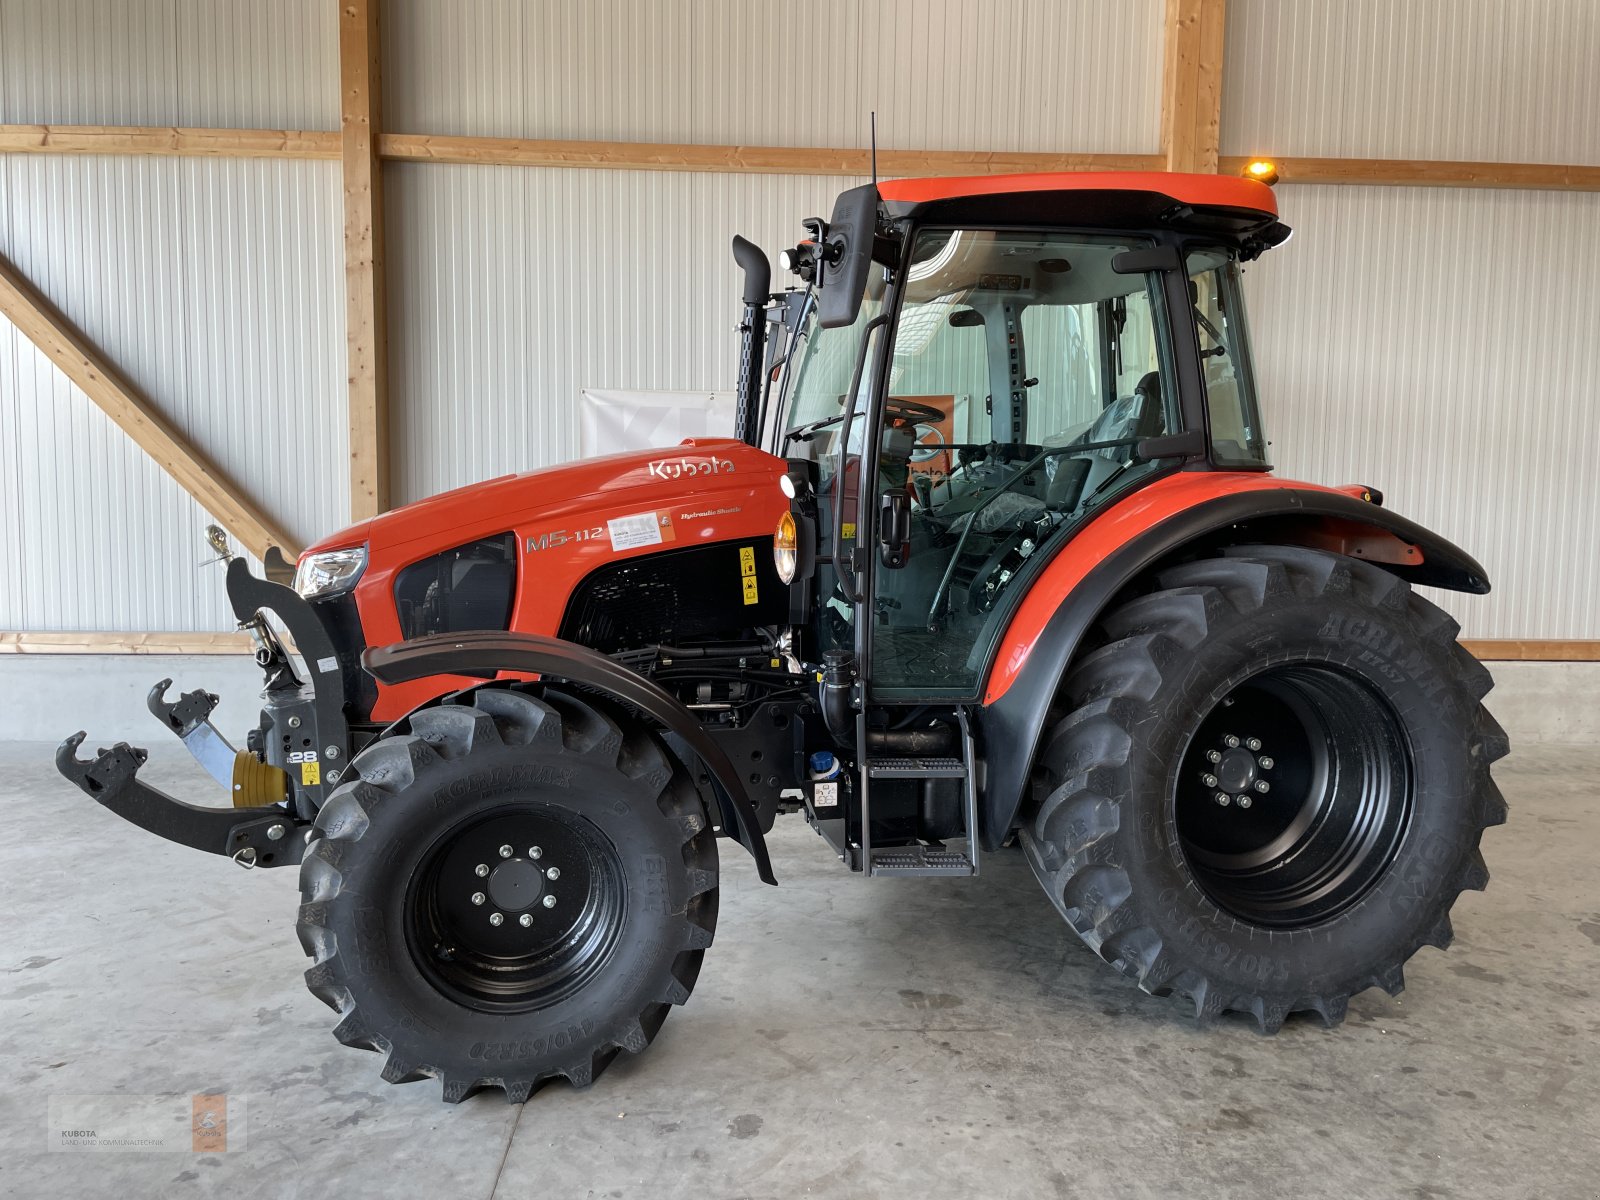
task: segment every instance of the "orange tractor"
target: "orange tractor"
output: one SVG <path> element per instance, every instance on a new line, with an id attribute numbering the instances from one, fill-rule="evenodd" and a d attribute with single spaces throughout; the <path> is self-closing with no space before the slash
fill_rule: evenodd
<path id="1" fill-rule="evenodd" d="M 555 1077 L 586 1086 L 620 1051 L 641 1052 L 694 986 L 717 922 L 719 836 L 740 844 L 774 883 L 764 837 L 779 813 L 800 813 L 847 869 L 865 876 L 974 876 L 992 855 L 1021 854 L 1077 936 L 1148 993 L 1186 997 L 1201 1018 L 1240 1010 L 1269 1032 L 1298 1010 L 1335 1024 L 1362 988 L 1400 989 L 1403 963 L 1423 945 L 1446 946 L 1458 892 L 1486 884 L 1479 835 L 1506 813 L 1489 771 L 1507 739 L 1482 706 L 1490 675 L 1456 643 L 1457 624 L 1413 586 L 1487 592 L 1484 569 L 1452 543 L 1388 510 L 1371 486 L 1322 487 L 1274 477 L 1256 395 L 1239 267 L 1288 238 L 1269 187 L 1252 179 L 1168 174 L 1056 174 L 889 182 L 850 189 L 780 260 L 792 284 L 774 292 L 767 256 L 735 238 L 746 285 L 735 436 L 533 471 L 438 495 L 339 532 L 260 578 L 231 560 L 227 592 L 266 676 L 260 721 L 239 750 L 210 723 L 216 696 L 153 689 L 149 706 L 234 798 L 232 807 L 183 803 L 138 781 L 145 751 L 122 744 L 81 760 L 75 735 L 59 751 L 60 770 L 106 807 L 153 833 L 257 867 L 299 865 L 309 989 L 338 1012 L 338 1040 L 384 1053 L 390 1083 L 432 1076 L 451 1102 L 490 1086 L 518 1102 Z"/>

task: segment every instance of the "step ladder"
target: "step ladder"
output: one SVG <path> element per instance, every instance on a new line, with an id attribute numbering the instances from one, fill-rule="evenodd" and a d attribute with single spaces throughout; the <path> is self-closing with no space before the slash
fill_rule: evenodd
<path id="1" fill-rule="evenodd" d="M 906 756 L 870 758 L 865 764 L 861 802 L 862 836 L 861 859 L 871 876 L 929 877 L 934 876 L 976 876 L 979 869 L 976 772 L 974 742 L 966 709 L 958 709 L 962 756 Z M 922 844 L 873 847 L 871 840 L 871 780 L 962 779 L 967 836 L 963 845 Z M 866 734 L 863 721 L 858 744 L 865 744 Z"/>

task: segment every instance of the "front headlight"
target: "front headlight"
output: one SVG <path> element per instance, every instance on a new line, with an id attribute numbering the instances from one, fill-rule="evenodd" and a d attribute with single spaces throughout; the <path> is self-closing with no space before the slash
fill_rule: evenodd
<path id="1" fill-rule="evenodd" d="M 797 532 L 796 523 L 791 513 L 785 512 L 780 519 L 774 535 L 774 556 L 776 571 L 782 582 L 787 585 L 793 581 L 797 565 Z"/>
<path id="2" fill-rule="evenodd" d="M 362 546 L 323 552 L 307 556 L 300 561 L 295 576 L 294 589 L 299 595 L 308 600 L 340 594 L 352 588 L 360 578 L 368 559 L 367 546 Z"/>

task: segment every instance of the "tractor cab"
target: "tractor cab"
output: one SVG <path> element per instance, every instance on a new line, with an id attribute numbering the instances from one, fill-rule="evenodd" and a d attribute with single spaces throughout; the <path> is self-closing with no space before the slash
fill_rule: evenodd
<path id="1" fill-rule="evenodd" d="M 830 222 L 810 222 L 814 237 L 780 257 L 806 287 L 787 293 L 772 350 L 760 435 L 771 452 L 799 464 L 813 478 L 822 543 L 817 633 L 823 649 L 853 654 L 875 700 L 901 702 L 976 699 L 997 639 L 1036 569 L 1102 508 L 1164 474 L 1189 468 L 1260 472 L 1270 468 L 1253 383 L 1238 264 L 1286 238 L 1270 189 L 1256 181 L 1202 176 L 1063 174 L 1006 178 L 899 181 L 844 193 Z"/>
<path id="2" fill-rule="evenodd" d="M 838 783 L 808 793 L 812 822 L 854 868 L 873 874 L 970 874 L 976 870 L 981 830 L 1010 822 L 1010 811 L 981 815 L 976 745 L 987 741 L 992 798 L 1021 791 L 992 753 L 1000 737 L 983 706 L 1001 642 L 1048 564 L 1112 505 L 1167 475 L 1183 471 L 1265 472 L 1270 469 L 1255 393 L 1238 265 L 1286 239 L 1270 188 L 1256 180 L 1184 175 L 1061 174 L 889 182 L 841 194 L 830 220 L 808 220 L 809 238 L 779 256 L 797 286 L 768 297 L 767 259 L 741 238 L 734 251 L 746 270 L 746 344 L 740 379 L 739 436 L 788 461 L 810 579 L 799 582 L 810 608 L 799 632 L 804 660 L 825 663 L 823 717 L 849 765 Z M 816 795 L 839 798 L 836 813 L 816 805 Z"/>

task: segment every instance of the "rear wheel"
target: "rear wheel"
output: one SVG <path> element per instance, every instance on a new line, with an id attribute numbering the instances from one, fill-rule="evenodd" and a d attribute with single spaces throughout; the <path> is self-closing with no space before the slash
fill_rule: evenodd
<path id="1" fill-rule="evenodd" d="M 1424 943 L 1444 948 L 1452 938 L 1448 913 L 1462 888 L 1483 888 L 1488 878 L 1478 847 L 1483 828 L 1504 821 L 1505 808 L 1488 766 L 1507 751 L 1505 735 L 1480 703 L 1492 684 L 1487 671 L 1455 642 L 1456 623 L 1386 570 L 1353 559 L 1295 547 L 1257 546 L 1165 570 L 1155 591 L 1127 602 L 1102 620 L 1103 645 L 1083 658 L 1066 680 L 1039 756 L 1040 805 L 1022 838 L 1030 863 L 1050 896 L 1085 942 L 1148 992 L 1189 996 L 1197 1016 L 1246 1011 L 1269 1033 L 1296 1009 L 1316 1012 L 1329 1024 L 1342 1020 L 1349 997 L 1371 985 L 1399 992 L 1403 965 Z"/>
<path id="2" fill-rule="evenodd" d="M 714 837 L 693 784 L 652 733 L 584 699 L 562 693 L 485 689 L 412 715 L 408 731 L 385 738 L 355 757 L 352 776 L 324 805 L 302 867 L 298 933 L 314 963 L 305 976 L 312 992 L 342 1014 L 334 1034 L 341 1042 L 387 1054 L 383 1076 L 391 1083 L 439 1077 L 447 1102 L 496 1086 L 517 1103 L 555 1077 L 586 1087 L 620 1051 L 642 1052 L 673 1005 L 686 1002 L 716 925 L 717 881 Z"/>

